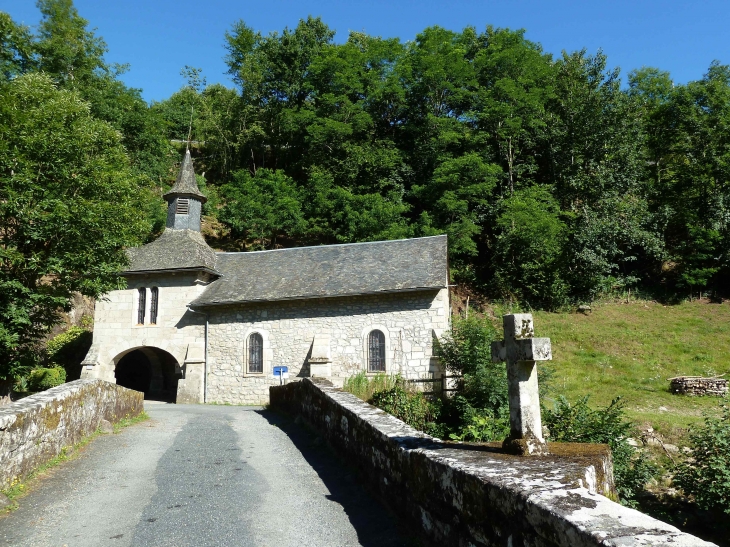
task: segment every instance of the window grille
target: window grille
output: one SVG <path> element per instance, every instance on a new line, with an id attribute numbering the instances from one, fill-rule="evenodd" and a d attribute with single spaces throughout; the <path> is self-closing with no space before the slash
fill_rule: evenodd
<path id="1" fill-rule="evenodd" d="M 138 288 L 138 324 L 144 324 L 145 315 L 146 307 L 146 288 Z"/>
<path id="2" fill-rule="evenodd" d="M 385 338 L 384 333 L 379 330 L 374 330 L 370 332 L 368 339 L 368 372 L 385 372 Z"/>
<path id="3" fill-rule="evenodd" d="M 252 333 L 249 338 L 248 349 L 249 354 L 248 365 L 248 369 L 249 373 L 263 373 L 263 340 L 261 334 L 257 333 Z"/>
<path id="4" fill-rule="evenodd" d="M 156 286 L 151 289 L 150 315 L 150 324 L 157 324 L 158 308 L 159 290 Z"/>
<path id="5" fill-rule="evenodd" d="M 176 214 L 181 215 L 187 215 L 189 212 L 189 199 L 185 198 L 178 198 L 176 205 Z"/>

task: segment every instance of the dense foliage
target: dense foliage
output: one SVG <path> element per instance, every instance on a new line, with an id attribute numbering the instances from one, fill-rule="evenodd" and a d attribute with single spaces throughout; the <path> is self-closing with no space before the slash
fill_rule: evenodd
<path id="1" fill-rule="evenodd" d="M 619 70 L 611 69 L 604 53 L 572 52 L 553 58 L 520 32 L 490 27 L 455 32 L 432 26 L 408 43 L 352 32 L 345 43 L 334 43 L 334 32 L 319 19 L 310 17 L 284 32 L 261 35 L 239 20 L 226 35 L 227 63 L 236 89 L 206 85 L 197 69 L 187 68 L 190 85 L 152 108 L 168 122 L 168 138 L 184 138 L 191 108 L 195 110 L 193 131 L 210 184 L 221 187 L 223 208 L 210 212 L 226 225 L 239 248 L 259 248 L 381 239 L 448 233 L 452 268 L 457 281 L 468 282 L 492 296 L 552 309 L 611 291 L 648 290 L 668 297 L 727 291 L 730 272 L 728 230 L 729 179 L 730 68 L 714 62 L 701 80 L 676 86 L 667 73 L 649 67 L 631 72 L 622 90 Z"/>
<path id="2" fill-rule="evenodd" d="M 728 458 L 730 451 L 730 407 L 724 406 L 722 417 L 718 418 L 707 416 L 704 425 L 690 432 L 690 438 L 692 446 L 691 458 L 681 464 L 678 469 L 674 479 L 676 484 L 683 489 L 686 494 L 693 496 L 700 507 L 704 509 L 713 509 L 730 514 L 730 462 Z"/>
<path id="3" fill-rule="evenodd" d="M 34 34 L 0 11 L 0 230 L 0 392 L 6 392 L 10 384 L 44 360 L 37 344 L 70 306 L 70 297 L 74 292 L 94 297 L 120 285 L 118 273 L 126 263 L 125 246 L 137 244 L 161 226 L 161 204 L 158 195 L 173 160 L 164 131 L 165 119 L 154 114 L 137 91 L 127 88 L 118 78 L 125 67 L 111 66 L 104 61 L 106 45 L 87 28 L 88 23 L 77 14 L 71 0 L 39 0 L 37 4 L 43 18 Z"/>
<path id="4" fill-rule="evenodd" d="M 92 340 L 92 332 L 83 327 L 74 326 L 48 340 L 46 346 L 46 359 L 48 366 L 55 367 L 62 367 L 66 372 L 66 377 L 68 381 L 80 378 L 81 368 L 80 364 L 91 346 Z"/>
<path id="5" fill-rule="evenodd" d="M 30 349 L 60 317 L 59 312 L 68 309 L 73 292 L 95 297 L 119 285 L 118 271 L 126 264 L 124 246 L 136 243 L 144 228 L 137 211 L 139 191 L 118 132 L 109 124 L 91 117 L 89 106 L 75 91 L 58 89 L 45 74 L 26 74 L 4 84 L 0 98 L 0 235 L 0 380 L 7 381 L 31 365 L 34 354 Z"/>

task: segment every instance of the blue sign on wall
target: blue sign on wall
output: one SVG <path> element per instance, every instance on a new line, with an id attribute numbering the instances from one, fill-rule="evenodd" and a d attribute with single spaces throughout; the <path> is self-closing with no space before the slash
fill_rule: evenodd
<path id="1" fill-rule="evenodd" d="M 273 376 L 276 378 L 283 379 L 288 378 L 288 367 L 286 366 L 277 366 L 273 367 Z"/>

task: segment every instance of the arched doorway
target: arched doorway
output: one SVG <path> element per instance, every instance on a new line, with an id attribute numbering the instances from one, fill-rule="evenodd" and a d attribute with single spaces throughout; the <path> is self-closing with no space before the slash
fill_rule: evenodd
<path id="1" fill-rule="evenodd" d="M 181 376 L 178 372 L 179 368 L 173 356 L 161 349 L 146 347 L 131 351 L 120 358 L 117 362 L 115 369 L 116 383 L 121 386 L 143 392 L 146 400 L 156 400 L 174 403 L 176 401 L 178 380 Z"/>

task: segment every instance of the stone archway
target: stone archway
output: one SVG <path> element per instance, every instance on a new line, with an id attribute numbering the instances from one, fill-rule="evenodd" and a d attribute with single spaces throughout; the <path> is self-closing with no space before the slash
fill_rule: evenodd
<path id="1" fill-rule="evenodd" d="M 114 372 L 116 383 L 121 386 L 143 392 L 146 400 L 158 400 L 168 402 L 176 402 L 178 383 L 181 377 L 180 368 L 175 358 L 166 351 L 153 347 L 142 347 L 127 352 L 114 359 L 115 367 Z"/>

